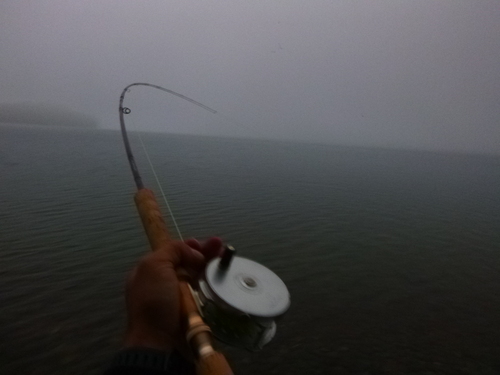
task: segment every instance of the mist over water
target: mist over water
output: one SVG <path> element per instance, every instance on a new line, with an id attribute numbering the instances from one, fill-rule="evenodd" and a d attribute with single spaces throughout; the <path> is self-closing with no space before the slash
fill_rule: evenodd
<path id="1" fill-rule="evenodd" d="M 147 4 L 131 0 L 102 0 L 90 3 L 52 0 L 30 2 L 28 7 L 23 2 L 9 1 L 0 3 L 0 52 L 4 74 L 0 74 L 0 104 L 21 102 L 54 103 L 91 116 L 101 128 L 116 129 L 117 104 L 121 89 L 134 82 L 146 82 L 162 86 L 193 98 L 244 125 L 221 126 L 219 118 L 205 128 L 205 120 L 193 121 L 196 111 L 191 105 L 147 88 L 132 88 L 127 104 L 141 121 L 140 130 L 202 135 L 265 138 L 365 146 L 489 153 L 500 153 L 499 108 L 500 86 L 500 8 L 497 0 L 454 1 L 417 0 L 313 0 L 259 1 L 239 2 L 224 0 L 202 2 L 150 0 Z"/>
<path id="2" fill-rule="evenodd" d="M 28 124 L 35 125 L 64 127 L 97 128 L 98 124 L 97 120 L 91 116 L 60 106 L 43 103 L 32 103 L 26 102 L 24 103 L 0 103 L 0 124 L 5 123 L 25 125 Z"/>
<path id="3" fill-rule="evenodd" d="M 500 241 L 500 161 L 499 157 L 354 148 L 283 142 L 237 140 L 205 137 L 144 134 L 145 141 L 184 236 L 203 238 L 216 234 L 234 245 L 242 255 L 259 261 L 275 271 L 286 283 L 292 296 L 292 308 L 278 326 L 277 338 L 261 352 L 252 354 L 225 348 L 237 374 L 492 374 L 500 371 L 497 352 L 500 345 L 500 289 L 498 245 Z M 0 130 L 0 223 L 0 294 L 2 302 L 0 332 L 0 374 L 100 374 L 120 344 L 124 326 L 123 286 L 125 275 L 148 246 L 133 204 L 134 187 L 119 132 L 76 129 L 45 130 L 41 128 L 2 126 Z M 134 134 L 130 137 L 147 186 L 157 190 Z"/>

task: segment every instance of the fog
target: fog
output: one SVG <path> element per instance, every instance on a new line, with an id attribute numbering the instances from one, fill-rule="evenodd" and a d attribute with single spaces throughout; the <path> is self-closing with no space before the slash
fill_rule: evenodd
<path id="1" fill-rule="evenodd" d="M 24 103 L 6 104 L 0 104 L 0 123 L 21 124 L 27 124 L 70 127 L 97 128 L 98 123 L 95 119 L 82 113 L 76 112 L 66 108 L 44 103 Z"/>
<path id="2" fill-rule="evenodd" d="M 126 0 L 83 2 L 37 0 L 17 2 L 5 1 L 0 3 L 0 55 L 2 71 L 0 75 L 0 103 L 19 106 L 23 103 L 54 103 L 65 110 L 83 114 L 103 128 L 118 129 L 118 101 L 121 90 L 132 82 L 150 82 L 181 93 L 218 111 L 217 116 L 207 113 L 173 96 L 148 88 L 133 88 L 127 96 L 126 105 L 132 109 L 129 119 L 141 130 L 221 136 L 287 139 L 311 142 L 492 153 L 500 153 L 500 8 L 497 0 L 341 1 L 164 1 L 139 2 Z M 49 118 L 40 110 L 40 118 Z"/>

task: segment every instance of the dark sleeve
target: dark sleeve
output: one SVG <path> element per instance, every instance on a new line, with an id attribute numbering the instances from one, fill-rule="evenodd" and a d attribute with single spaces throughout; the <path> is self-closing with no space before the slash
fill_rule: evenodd
<path id="1" fill-rule="evenodd" d="M 117 353 L 113 360 L 111 365 L 104 373 L 104 375 L 195 375 L 195 367 L 193 363 L 183 358 L 177 351 L 167 352 L 146 348 L 126 348 Z"/>

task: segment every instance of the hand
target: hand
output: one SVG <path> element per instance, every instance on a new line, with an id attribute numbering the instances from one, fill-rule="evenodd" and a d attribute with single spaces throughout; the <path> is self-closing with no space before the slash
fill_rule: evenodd
<path id="1" fill-rule="evenodd" d="M 125 347 L 145 347 L 163 350 L 177 349 L 184 353 L 187 345 L 180 328 L 180 297 L 177 272 L 181 268 L 195 278 L 203 269 L 207 261 L 219 255 L 222 251 L 222 241 L 218 238 L 211 238 L 202 245 L 196 240 L 192 239 L 185 242 L 173 241 L 163 248 L 150 253 L 143 257 L 127 279 L 126 299 L 128 322 L 125 340 Z"/>

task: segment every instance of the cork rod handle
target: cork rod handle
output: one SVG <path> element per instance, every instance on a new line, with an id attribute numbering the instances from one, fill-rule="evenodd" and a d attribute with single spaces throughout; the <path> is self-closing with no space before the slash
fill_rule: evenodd
<path id="1" fill-rule="evenodd" d="M 197 375 L 232 375 L 233 373 L 224 356 L 220 353 L 213 350 L 211 336 L 207 327 L 200 316 L 188 283 L 186 280 L 180 280 L 181 308 L 182 320 L 186 322 L 186 335 L 197 357 Z M 173 240 L 169 234 L 164 220 L 161 214 L 159 206 L 152 191 L 144 188 L 138 190 L 134 198 L 140 217 L 152 249 L 154 251 L 159 249 Z"/>

